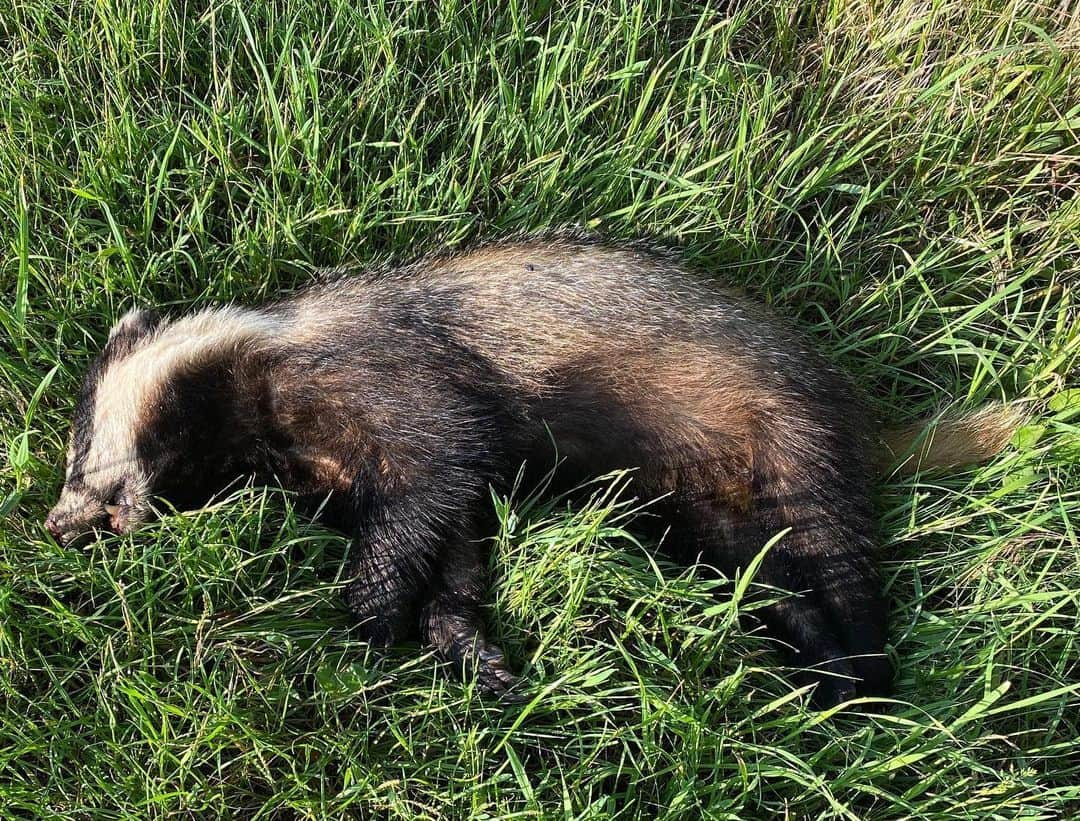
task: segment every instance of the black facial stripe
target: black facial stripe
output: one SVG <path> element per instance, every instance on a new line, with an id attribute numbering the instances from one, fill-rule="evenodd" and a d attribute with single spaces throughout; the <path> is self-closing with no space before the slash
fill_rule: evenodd
<path id="1" fill-rule="evenodd" d="M 100 378 L 103 371 L 102 356 L 92 364 L 84 380 L 81 394 L 77 402 L 72 422 L 73 446 L 71 461 L 69 465 L 69 478 L 68 483 L 74 486 L 82 485 L 85 474 L 86 463 L 91 445 L 93 433 L 94 410 Z"/>
<path id="2" fill-rule="evenodd" d="M 153 403 L 135 434 L 135 453 L 140 465 L 155 477 L 153 492 L 182 509 L 200 505 L 240 475 L 250 472 L 246 466 L 253 452 L 254 426 L 257 422 L 253 401 L 241 400 L 235 354 L 223 354 L 174 371 L 163 384 L 159 400 Z"/>

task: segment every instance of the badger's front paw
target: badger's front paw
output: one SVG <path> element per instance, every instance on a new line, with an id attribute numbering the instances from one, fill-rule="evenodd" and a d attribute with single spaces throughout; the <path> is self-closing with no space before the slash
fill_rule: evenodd
<path id="1" fill-rule="evenodd" d="M 394 620 L 379 616 L 362 616 L 355 628 L 356 632 L 362 640 L 375 647 L 389 647 L 397 643 L 399 636 L 399 624 Z"/>
<path id="2" fill-rule="evenodd" d="M 498 697 L 502 701 L 513 703 L 525 700 L 521 694 L 513 692 L 521 680 L 512 673 L 501 649 L 492 644 L 482 643 L 475 648 L 475 662 L 477 682 L 482 692 Z"/>
<path id="3" fill-rule="evenodd" d="M 436 651 L 439 657 L 448 664 L 451 671 L 463 680 L 474 678 L 480 691 L 508 702 L 519 701 L 521 697 L 512 692 L 519 680 L 512 672 L 501 649 L 486 640 L 480 618 L 475 606 L 450 597 L 438 597 L 426 609 L 422 624 L 425 638 Z"/>

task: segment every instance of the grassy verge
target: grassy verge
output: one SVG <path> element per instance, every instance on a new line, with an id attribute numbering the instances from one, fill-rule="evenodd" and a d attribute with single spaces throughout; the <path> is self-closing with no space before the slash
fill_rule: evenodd
<path id="1" fill-rule="evenodd" d="M 497 817 L 1064 817 L 1079 805 L 1080 310 L 1080 16 L 1069 3 L 1004 2 L 664 3 L 377 2 L 171 3 L 125 0 L 64 4 L 0 1 L 0 443 L 0 814 L 44 817 L 295 816 Z M 373 654 L 351 636 L 338 596 L 344 540 L 299 521 L 280 494 L 249 490 L 221 506 L 74 552 L 54 546 L 38 523 L 61 484 L 60 458 L 78 376 L 116 316 L 135 301 L 181 307 L 267 296 L 305 282 L 315 267 L 404 257 L 443 243 L 568 223 L 680 243 L 700 271 L 750 289 L 803 326 L 863 385 L 884 418 L 904 420 L 952 400 L 1029 399 L 1036 414 L 1008 454 L 981 469 L 888 482 L 881 493 L 897 699 L 852 716 L 817 713 L 784 680 L 761 638 L 739 632 L 735 606 L 689 574 L 658 567 L 624 530 L 634 502 L 603 490 L 582 510 L 496 499 L 503 525 L 494 549 L 491 626 L 529 681 L 527 704 L 503 709 L 442 678 L 416 648 Z"/>

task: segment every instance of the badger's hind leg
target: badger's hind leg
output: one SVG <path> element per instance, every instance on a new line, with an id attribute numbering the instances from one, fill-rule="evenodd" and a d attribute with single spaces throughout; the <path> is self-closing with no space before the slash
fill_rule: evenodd
<path id="1" fill-rule="evenodd" d="M 793 638 L 800 666 L 824 670 L 833 676 L 820 678 L 814 701 L 826 706 L 856 695 L 884 694 L 890 687 L 893 669 L 884 654 L 886 638 L 886 610 L 873 552 L 875 527 L 869 491 L 870 478 L 858 438 L 839 429 L 797 424 L 775 426 L 773 436 L 760 441 L 754 455 L 753 516 L 768 535 L 791 528 L 765 559 L 772 572 L 786 576 L 784 588 L 800 594 L 805 607 L 787 608 L 783 602 L 771 617 Z M 846 683 L 835 676 L 840 673 L 850 677 Z M 817 432 L 811 437 L 801 428 Z"/>
<path id="2" fill-rule="evenodd" d="M 769 635 L 782 642 L 789 651 L 791 662 L 798 670 L 794 677 L 799 684 L 816 684 L 814 699 L 817 704 L 831 705 L 854 697 L 857 674 L 839 637 L 810 582 L 793 574 L 790 559 L 782 542 L 773 546 L 763 558 L 754 578 L 761 595 L 773 596 L 764 589 L 773 589 L 780 599 L 752 611 L 764 624 Z M 725 502 L 717 499 L 712 488 L 699 487 L 682 491 L 677 501 L 678 526 L 671 533 L 678 545 L 679 558 L 714 567 L 728 576 L 744 571 L 773 534 L 743 511 L 733 511 Z"/>
<path id="3" fill-rule="evenodd" d="M 885 614 L 879 578 L 870 554 L 872 525 L 866 486 L 855 477 L 837 477 L 829 458 L 815 459 L 811 449 L 803 462 L 790 441 L 783 450 L 756 440 L 752 457 L 739 467 L 740 460 L 722 452 L 699 460 L 677 472 L 679 487 L 674 496 L 678 517 L 686 530 L 680 538 L 697 556 L 689 556 L 730 574 L 747 567 L 772 536 L 791 528 L 763 558 L 755 581 L 790 594 L 758 611 L 770 633 L 791 647 L 798 682 L 815 684 L 814 702 L 826 707 L 856 696 L 887 691 L 893 672 L 884 654 Z"/>
<path id="4" fill-rule="evenodd" d="M 853 682 L 856 695 L 885 695 L 891 688 L 893 670 L 885 652 L 887 633 L 887 610 L 875 559 L 876 529 L 869 488 L 871 477 L 858 439 L 841 430 L 828 429 L 813 437 L 790 434 L 782 447 L 777 441 L 755 457 L 755 503 L 760 521 L 773 533 L 785 528 L 792 529 L 774 548 L 798 589 L 804 589 L 842 649 L 842 656 L 830 656 L 850 665 L 855 674 Z M 818 702 L 827 703 L 828 697 L 818 696 Z"/>

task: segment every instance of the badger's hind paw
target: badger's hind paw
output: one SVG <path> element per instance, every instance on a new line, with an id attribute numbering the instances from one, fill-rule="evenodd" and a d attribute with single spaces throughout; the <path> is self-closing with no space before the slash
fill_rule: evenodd
<path id="1" fill-rule="evenodd" d="M 812 704 L 819 709 L 830 709 L 857 698 L 856 682 L 846 678 L 828 675 L 820 675 L 816 680 L 816 685 L 811 698 Z"/>

